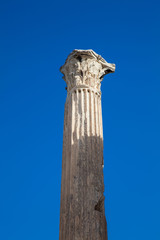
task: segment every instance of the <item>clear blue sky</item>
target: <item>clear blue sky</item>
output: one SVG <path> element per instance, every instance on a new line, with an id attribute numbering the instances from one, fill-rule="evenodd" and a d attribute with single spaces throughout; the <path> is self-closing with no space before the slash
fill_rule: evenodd
<path id="1" fill-rule="evenodd" d="M 64 62 L 68 54 L 74 49 L 92 49 L 103 56 L 108 62 L 116 63 L 116 73 L 105 76 L 102 84 L 103 123 L 104 127 L 104 147 L 105 202 L 109 240 L 143 240 L 160 240 L 160 99 L 160 75 L 159 71 L 160 61 L 160 30 L 159 26 L 160 20 L 159 14 L 160 4 L 158 0 L 113 1 L 93 0 L 69 1 L 39 0 L 16 1 L 1 0 L 0 5 L 0 240 L 49 240 L 58 239 L 59 231 L 60 195 L 64 106 L 66 96 L 65 83 L 62 78 L 59 68 Z"/>

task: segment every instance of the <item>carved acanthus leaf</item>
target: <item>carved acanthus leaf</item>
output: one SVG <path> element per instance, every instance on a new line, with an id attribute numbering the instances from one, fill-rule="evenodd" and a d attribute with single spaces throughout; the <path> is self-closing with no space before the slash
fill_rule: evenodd
<path id="1" fill-rule="evenodd" d="M 115 70 L 115 65 L 113 64 L 107 63 L 102 57 L 91 50 L 74 50 L 68 57 L 64 65 L 62 66 L 60 70 L 64 75 L 63 79 L 66 81 L 67 86 L 67 90 L 69 91 L 73 88 L 77 87 L 81 85 L 88 87 L 94 88 L 95 90 L 100 91 L 101 81 L 103 80 L 103 76 L 107 74 L 107 73 L 114 72 Z"/>

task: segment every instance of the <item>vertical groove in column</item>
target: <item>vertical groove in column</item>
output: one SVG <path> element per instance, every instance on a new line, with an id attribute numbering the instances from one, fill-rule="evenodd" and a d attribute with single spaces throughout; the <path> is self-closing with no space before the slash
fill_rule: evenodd
<path id="1" fill-rule="evenodd" d="M 76 148 L 76 155 L 75 157 L 76 161 L 75 166 L 76 170 L 75 183 L 75 192 L 76 196 L 75 201 L 75 212 L 76 210 L 75 217 L 75 239 L 79 239 L 81 238 L 80 233 L 80 216 L 79 195 L 79 163 L 79 136 L 80 124 L 79 107 L 79 94 L 77 89 L 76 92 L 76 131 L 76 138 L 75 142 Z"/>
<path id="2" fill-rule="evenodd" d="M 91 211 L 92 205 L 92 188 L 93 190 L 92 183 L 92 169 L 91 165 L 92 157 L 92 126 L 91 105 L 91 92 L 88 88 L 87 93 L 87 119 L 88 135 L 87 140 L 88 138 L 88 175 L 87 184 L 88 194 L 89 212 L 89 217 L 88 221 L 89 229 L 89 239 L 92 239 L 92 227 L 91 220 L 93 216 L 92 209 Z"/>
<path id="3" fill-rule="evenodd" d="M 101 152 L 102 151 L 101 144 L 101 119 L 100 112 L 100 108 L 101 100 L 99 95 L 97 99 L 98 111 L 98 120 L 99 134 L 99 152 L 100 160 L 100 164 L 103 165 L 102 163 L 102 159 Z"/>
<path id="4" fill-rule="evenodd" d="M 84 100 L 84 92 L 82 88 L 81 91 L 81 106 L 82 118 L 82 122 L 81 135 L 82 141 L 84 137 L 84 103 L 85 105 Z M 83 144 L 83 141 L 82 142 Z"/>
<path id="5" fill-rule="evenodd" d="M 74 95 L 75 93 L 75 139 L 74 143 L 75 147 L 75 165 L 74 163 L 75 169 L 75 173 L 74 184 L 75 194 L 74 192 L 75 196 L 75 229 L 74 236 L 75 234 L 75 239 L 77 239 L 77 230 L 78 218 L 78 214 L 76 210 L 77 209 L 78 193 L 78 185 L 77 181 L 78 175 L 78 171 L 77 160 L 78 154 L 77 156 L 78 148 L 77 140 L 78 138 L 78 94 L 76 90 L 75 89 Z"/>
<path id="6" fill-rule="evenodd" d="M 67 150 L 66 152 L 67 147 L 68 137 L 67 133 L 68 123 L 68 98 L 66 101 L 65 110 L 66 116 L 64 126 L 65 124 L 65 132 L 64 136 L 65 140 L 65 146 L 63 152 L 64 150 L 64 169 L 62 171 L 64 181 L 63 184 L 63 193 L 62 195 L 63 199 L 62 197 L 63 205 L 63 225 L 62 240 L 64 240 L 66 237 L 66 209 L 67 195 L 66 197 L 67 193 L 67 190 L 65 185 L 66 179 L 66 171 L 67 163 L 66 165 L 67 155 Z"/>
<path id="7" fill-rule="evenodd" d="M 88 125 L 89 133 L 89 157 L 88 161 L 89 177 L 88 184 L 89 198 L 90 202 L 89 200 L 90 206 L 90 220 L 92 220 L 93 214 L 91 210 L 92 206 L 92 188 L 93 190 L 92 183 L 92 164 L 91 166 L 92 158 L 92 153 L 93 155 L 92 150 L 92 117 L 91 102 L 92 104 L 91 96 L 91 92 L 90 90 L 86 91 L 88 92 L 88 108 L 89 106 L 88 112 L 88 116 L 89 116 L 88 120 L 89 126 Z M 89 231 L 90 235 L 90 239 L 94 240 L 92 238 L 92 234 L 93 230 L 92 227 L 93 227 L 91 223 L 93 221 L 90 221 L 90 226 L 89 224 L 90 228 Z"/>
<path id="8" fill-rule="evenodd" d="M 98 191 L 97 178 L 96 172 L 97 174 L 97 163 L 96 165 L 97 159 L 97 146 L 96 129 L 96 116 L 95 99 L 95 92 L 92 92 L 93 96 L 93 101 L 94 105 L 93 103 L 94 120 L 94 137 L 93 135 L 94 143 L 94 155 L 93 164 L 93 168 L 94 182 L 93 180 L 94 192 L 93 196 L 94 202 L 94 206 L 96 202 L 97 204 L 97 195 Z M 94 218 L 95 226 L 94 233 L 95 239 L 99 240 L 98 235 L 98 226 L 97 228 L 98 224 L 98 219 L 99 221 L 97 214 L 97 213 L 98 212 L 94 211 Z"/>
<path id="9" fill-rule="evenodd" d="M 102 115 L 102 102 L 100 100 L 100 111 L 101 125 L 101 134 L 103 140 L 103 128 Z"/>
<path id="10" fill-rule="evenodd" d="M 74 91 L 74 95 L 75 107 L 75 118 L 74 120 L 75 126 L 73 134 L 73 138 L 74 150 L 74 174 L 73 178 L 74 190 L 74 227 L 73 234 L 74 238 L 73 240 L 77 239 L 76 238 L 76 207 L 77 191 L 77 187 L 78 189 L 77 182 L 77 178 L 76 180 L 77 176 L 77 131 L 76 133 L 77 129 L 77 121 L 78 117 L 77 102 L 77 95 L 76 91 Z"/>
<path id="11" fill-rule="evenodd" d="M 85 105 L 84 108 L 85 118 L 84 127 L 85 125 L 84 132 L 84 138 L 85 152 L 84 150 L 85 158 L 84 166 L 85 180 L 84 186 L 85 206 L 84 204 L 85 210 L 85 219 L 84 223 L 85 229 L 85 236 L 86 240 L 88 240 L 89 224 L 88 225 L 89 217 L 89 204 L 88 183 L 87 184 L 89 172 L 88 171 L 88 163 L 89 159 L 88 154 L 89 151 L 88 146 L 89 136 L 87 122 L 87 111 L 88 107 L 87 92 L 85 88 L 84 90 L 84 101 Z"/>
<path id="12" fill-rule="evenodd" d="M 95 166 L 99 167 L 98 166 L 99 162 L 98 147 L 98 114 L 97 110 L 98 112 L 97 105 L 97 93 L 95 93 L 94 96 L 94 100 L 95 106 L 94 104 L 95 110 L 95 142 L 96 154 L 95 152 L 96 159 Z M 96 169 L 99 170 L 99 168 Z"/>
<path id="13" fill-rule="evenodd" d="M 83 155 L 83 151 L 82 134 L 83 123 L 82 120 L 82 92 L 80 88 L 79 91 L 79 107 L 80 123 L 80 136 L 79 141 L 80 141 L 79 158 L 79 171 L 80 173 L 79 178 L 80 182 L 79 186 L 80 186 L 79 190 L 80 196 L 80 201 L 81 211 L 80 222 L 81 234 L 81 238 L 82 240 L 84 235 L 83 222 L 83 216 L 84 206 L 83 189 L 83 157 L 82 159 Z"/>
<path id="14" fill-rule="evenodd" d="M 68 95 L 67 98 L 67 111 L 66 126 L 66 146 L 65 153 L 66 151 L 65 158 L 65 179 L 64 177 L 65 183 L 64 182 L 65 186 L 64 193 L 65 193 L 64 198 L 65 199 L 64 202 L 64 219 L 65 217 L 64 226 L 64 239 L 66 239 L 67 235 L 66 236 L 67 232 L 67 223 L 68 219 L 67 214 L 67 192 L 68 190 L 66 185 L 67 183 L 67 174 L 68 158 L 68 150 L 67 152 L 68 146 L 68 126 L 69 110 L 69 104 Z"/>
<path id="15" fill-rule="evenodd" d="M 100 114 L 99 113 L 100 117 L 100 124 L 101 128 L 100 130 L 101 132 L 100 131 L 101 137 L 101 151 L 102 161 L 102 165 L 104 165 L 103 152 L 103 128 L 102 115 L 102 106 L 101 99 L 100 97 L 100 102 L 99 106 Z"/>
<path id="16" fill-rule="evenodd" d="M 91 157 L 90 161 L 91 171 L 91 194 L 92 198 L 93 198 L 94 192 L 94 184 L 93 186 L 94 182 L 94 160 L 95 158 L 94 153 L 95 155 L 94 146 L 94 139 L 95 133 L 94 114 L 94 98 L 92 90 L 90 93 L 91 95 L 91 106 L 90 104 L 91 110 Z M 93 236 L 94 238 L 95 226 L 95 221 L 93 220 L 91 224 L 92 233 L 91 234 L 92 237 L 90 238 L 92 239 Z M 92 213 L 92 217 L 94 220 L 94 212 L 90 212 Z M 92 200 L 93 203 L 93 199 Z"/>
<path id="17" fill-rule="evenodd" d="M 96 101 L 97 95 L 98 94 L 94 93 L 94 105 L 95 119 L 95 136 L 99 135 L 97 134 L 98 130 L 97 129 L 98 125 L 97 120 L 97 102 Z"/>
<path id="18" fill-rule="evenodd" d="M 91 90 L 91 107 L 92 121 L 92 136 L 95 136 L 95 115 L 94 108 L 95 110 L 94 105 L 94 94 Z"/>
<path id="19" fill-rule="evenodd" d="M 87 239 L 89 240 L 89 231 L 90 215 L 90 210 L 89 212 L 90 204 L 90 198 L 89 185 L 90 187 L 89 180 L 90 175 L 89 168 L 89 164 L 90 148 L 90 144 L 89 146 L 90 140 L 90 127 L 89 120 L 90 122 L 89 111 L 89 94 L 86 88 L 85 90 L 85 96 L 86 106 L 85 111 L 86 117 L 85 115 L 86 119 L 86 132 L 85 137 L 86 141 L 85 145 L 86 143 L 86 170 L 87 174 L 86 179 L 86 199 L 87 197 L 86 209 L 88 209 L 88 212 L 86 213 L 87 217 L 86 227 Z"/>
<path id="20" fill-rule="evenodd" d="M 99 177 L 100 177 L 99 167 L 99 163 L 98 146 L 98 123 L 97 106 L 97 93 L 94 93 L 94 100 L 95 106 L 94 104 L 95 118 L 95 150 L 96 148 L 95 153 L 95 163 L 94 161 L 96 171 L 95 176 L 95 185 L 97 188 L 96 192 L 97 198 L 97 203 L 99 199 L 100 186 L 102 185 L 100 185 L 100 181 Z M 96 224 L 96 228 L 97 240 L 99 240 L 99 239 L 98 235 L 99 237 L 100 227 L 99 216 L 99 212 L 95 211 L 97 215 L 97 219 L 95 220 Z"/>
<path id="21" fill-rule="evenodd" d="M 83 116 L 83 136 L 82 140 L 83 148 L 83 197 L 83 204 L 84 208 L 83 215 L 83 222 L 84 236 L 83 238 L 87 240 L 86 232 L 86 228 L 87 222 L 86 223 L 87 217 L 87 210 L 86 212 L 87 206 L 87 195 L 86 197 L 87 191 L 86 187 L 87 185 L 87 154 L 86 147 L 87 149 L 86 134 L 86 130 L 87 132 L 86 125 L 86 98 L 85 89 L 82 89 L 83 95 L 82 97 L 83 101 L 83 110 L 82 108 Z"/>
<path id="22" fill-rule="evenodd" d="M 102 167 L 101 155 L 101 151 L 100 144 L 101 146 L 100 132 L 100 122 L 99 107 L 99 95 L 97 95 L 97 108 L 98 122 L 98 151 L 99 159 L 101 167 Z"/>
<path id="23" fill-rule="evenodd" d="M 66 211 L 67 215 L 66 220 L 67 218 L 66 227 L 66 240 L 69 236 L 69 229 L 70 213 L 70 167 L 71 151 L 71 122 L 72 106 L 71 101 L 72 99 L 70 95 L 68 98 L 68 128 L 67 126 L 68 134 L 68 140 L 67 144 L 68 142 L 67 152 L 66 165 L 67 163 L 66 172 L 66 188 L 67 194 Z"/>
<path id="24" fill-rule="evenodd" d="M 98 96 L 98 112 L 99 126 L 99 153 L 100 157 L 101 165 L 103 165 L 102 156 L 102 143 L 101 128 L 101 121 L 100 110 L 101 98 L 102 97 Z"/>
<path id="25" fill-rule="evenodd" d="M 84 146 L 85 148 L 84 143 L 84 93 L 82 88 L 81 91 L 81 154 L 80 152 L 81 160 L 81 196 L 82 212 L 81 218 L 82 234 L 82 239 L 84 239 L 84 206 L 85 202 L 84 187 L 85 178 L 84 169 L 84 163 L 85 159 L 84 152 Z"/>
<path id="26" fill-rule="evenodd" d="M 64 198 L 64 179 L 65 175 L 64 177 L 65 161 L 65 155 L 66 151 L 65 153 L 66 143 L 66 123 L 67 111 L 66 107 L 67 109 L 67 102 L 65 105 L 64 117 L 64 121 L 63 136 L 63 145 L 62 162 L 62 169 L 61 186 L 61 196 L 60 213 L 60 234 L 59 239 L 62 240 L 62 236 L 64 225 L 64 200 L 63 202 Z"/>
<path id="27" fill-rule="evenodd" d="M 75 106 L 74 93 L 73 91 L 70 97 L 71 99 L 71 148 L 70 165 L 70 199 L 69 197 L 70 205 L 70 210 L 69 217 L 70 215 L 69 226 L 69 239 L 72 240 L 72 239 L 74 240 L 74 234 L 73 236 L 74 230 L 74 220 L 73 203 L 73 196 L 74 192 L 73 187 L 73 178 L 74 162 L 74 149 L 75 147 L 73 137 L 74 132 L 75 128 Z"/>

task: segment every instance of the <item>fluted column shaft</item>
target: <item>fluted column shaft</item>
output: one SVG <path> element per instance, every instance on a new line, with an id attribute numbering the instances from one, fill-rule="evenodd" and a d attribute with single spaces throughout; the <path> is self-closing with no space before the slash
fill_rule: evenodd
<path id="1" fill-rule="evenodd" d="M 103 170 L 103 136 L 102 119 L 101 96 L 100 89 L 95 88 L 93 84 L 91 87 L 90 83 L 98 81 L 93 76 L 87 79 L 88 86 L 84 80 L 84 74 L 78 70 L 78 74 L 81 73 L 81 82 L 76 77 L 72 78 L 71 76 L 73 72 L 69 70 L 69 76 L 67 82 L 68 93 L 65 108 L 64 124 L 63 147 L 62 173 L 61 192 L 61 201 L 60 224 L 60 233 L 59 240 L 107 240 L 107 230 L 104 207 L 104 198 L 103 191 L 104 193 Z M 79 84 L 74 84 L 73 79 L 77 83 Z M 78 59 L 79 55 L 75 57 Z M 86 61 L 86 55 L 84 60 Z M 64 71 L 62 71 L 66 77 Z"/>

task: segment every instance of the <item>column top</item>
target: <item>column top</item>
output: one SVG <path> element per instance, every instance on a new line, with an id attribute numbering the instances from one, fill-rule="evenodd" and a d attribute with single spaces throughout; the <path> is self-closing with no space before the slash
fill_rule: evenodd
<path id="1" fill-rule="evenodd" d="M 72 89 L 83 87 L 92 88 L 97 91 L 100 91 L 100 86 L 104 76 L 109 73 L 113 73 L 115 70 L 115 64 L 108 63 L 108 62 L 99 55 L 92 50 L 80 50 L 74 49 L 68 56 L 66 60 L 64 65 L 60 68 L 60 71 L 64 74 L 63 78 L 66 82 L 67 86 L 67 90 L 68 92 Z"/>

